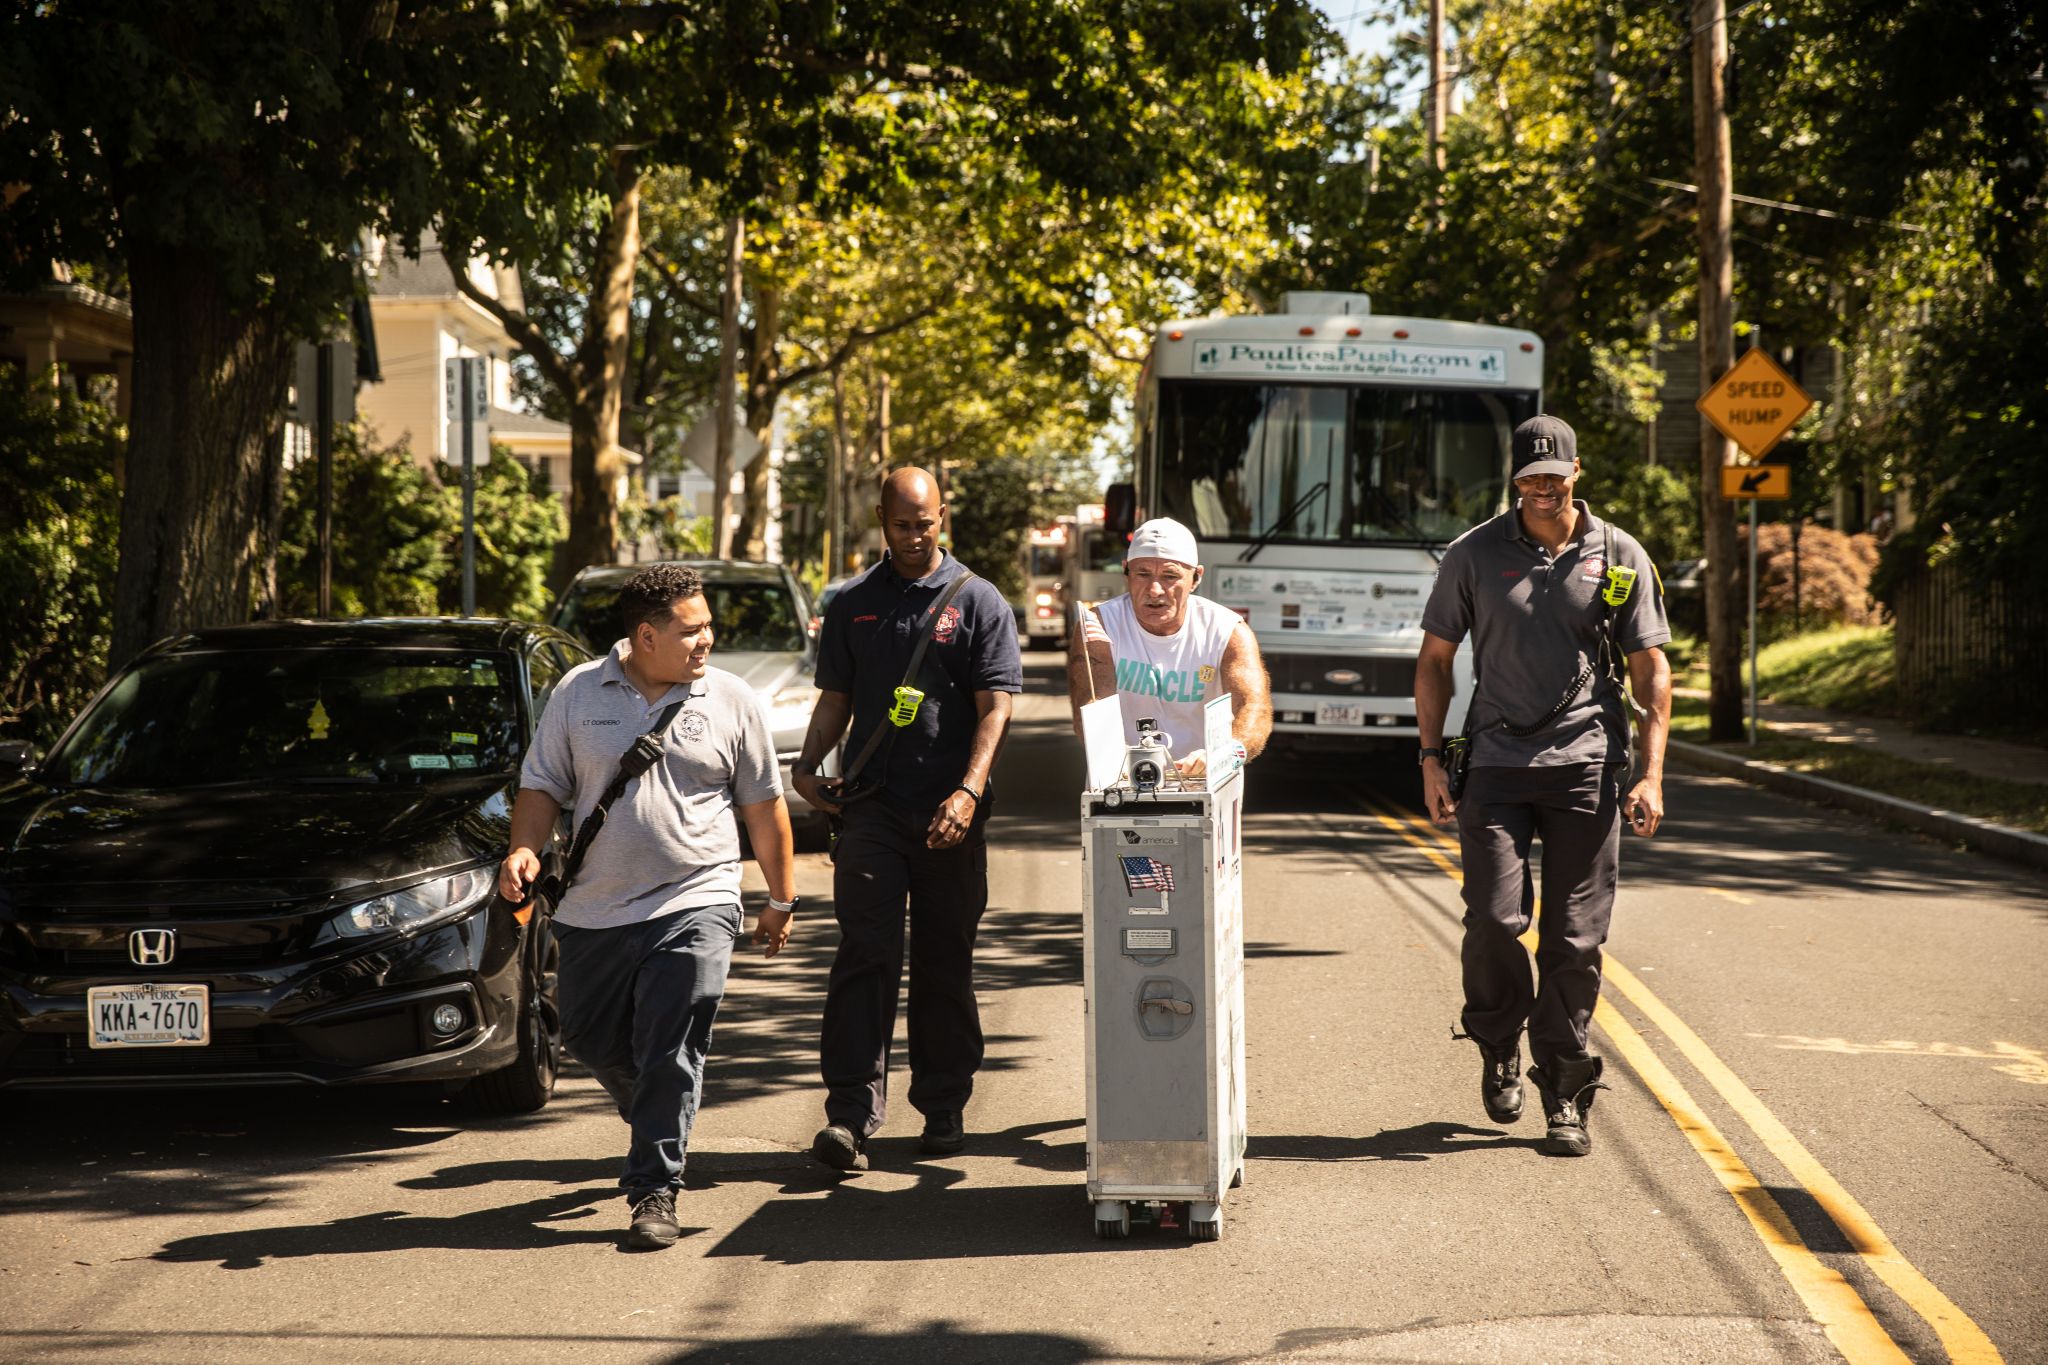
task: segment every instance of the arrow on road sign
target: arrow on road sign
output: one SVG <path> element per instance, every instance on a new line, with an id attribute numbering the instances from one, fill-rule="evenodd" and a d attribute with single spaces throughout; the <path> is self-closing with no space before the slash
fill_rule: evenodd
<path id="1" fill-rule="evenodd" d="M 1721 470 L 1722 497 L 1732 500 L 1786 500 L 1791 494 L 1790 465 L 1726 465 Z"/>

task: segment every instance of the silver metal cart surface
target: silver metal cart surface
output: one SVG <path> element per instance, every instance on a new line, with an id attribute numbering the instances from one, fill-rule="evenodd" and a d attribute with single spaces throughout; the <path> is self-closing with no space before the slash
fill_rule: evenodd
<path id="1" fill-rule="evenodd" d="M 1215 787 L 1089 790 L 1082 796 L 1087 1153 L 1087 1187 L 1098 1237 L 1128 1237 L 1134 1207 L 1163 1214 L 1162 1227 L 1184 1212 L 1189 1237 L 1215 1241 L 1221 1233 L 1225 1192 L 1242 1182 L 1245 1132 L 1242 857 L 1240 839 L 1244 785 L 1242 768 L 1217 776 Z"/>

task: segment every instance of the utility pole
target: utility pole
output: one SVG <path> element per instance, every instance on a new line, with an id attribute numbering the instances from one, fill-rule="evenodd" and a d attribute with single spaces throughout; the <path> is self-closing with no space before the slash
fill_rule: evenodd
<path id="1" fill-rule="evenodd" d="M 317 616 L 323 619 L 331 617 L 333 478 L 333 424 L 334 408 L 333 343 L 323 340 L 316 347 L 315 410 L 315 445 L 317 468 L 317 531 L 318 555 Z"/>
<path id="2" fill-rule="evenodd" d="M 1725 0 L 1691 0 L 1697 202 L 1700 255 L 1698 284 L 1699 384 L 1703 395 L 1733 365 L 1732 158 L 1725 99 L 1728 40 Z M 1737 550 L 1732 510 L 1721 494 L 1721 467 L 1732 462 L 1732 444 L 1710 421 L 1700 421 L 1700 493 L 1706 567 L 1706 620 L 1710 687 L 1709 740 L 1719 742 L 1735 741 L 1743 736 L 1741 662 L 1742 604 L 1734 590 Z"/>
<path id="3" fill-rule="evenodd" d="M 1432 225 L 1440 233 L 1443 227 L 1441 178 L 1446 166 L 1443 140 L 1448 114 L 1448 83 L 1446 79 L 1445 44 L 1445 0 L 1430 0 L 1427 38 L 1429 53 L 1429 100 L 1426 118 L 1428 155 L 1431 174 L 1431 201 Z"/>
<path id="4" fill-rule="evenodd" d="M 714 410 L 716 441 L 712 506 L 714 558 L 729 558 L 732 544 L 731 492 L 734 458 L 738 313 L 744 245 L 743 220 L 736 214 L 725 224 L 724 273 L 720 298 L 721 351 Z"/>

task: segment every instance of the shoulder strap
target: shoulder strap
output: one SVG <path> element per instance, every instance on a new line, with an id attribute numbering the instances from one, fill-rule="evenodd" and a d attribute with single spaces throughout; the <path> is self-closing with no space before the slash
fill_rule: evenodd
<path id="1" fill-rule="evenodd" d="M 638 737 L 621 758 L 617 771 L 589 814 L 577 829 L 560 875 L 560 892 L 564 893 L 574 881 L 591 844 L 603 826 L 608 810 L 633 780 L 644 775 L 659 758 L 665 746 L 667 729 L 689 700 L 688 695 L 663 710 L 650 730 Z"/>
<path id="2" fill-rule="evenodd" d="M 920 637 L 905 673 L 902 685 L 909 686 L 915 681 L 930 643 L 936 633 L 938 618 L 974 574 L 965 567 L 928 610 L 920 628 Z M 892 727 L 878 723 L 854 761 L 843 773 L 840 780 L 842 785 L 851 783 L 863 769 Z"/>

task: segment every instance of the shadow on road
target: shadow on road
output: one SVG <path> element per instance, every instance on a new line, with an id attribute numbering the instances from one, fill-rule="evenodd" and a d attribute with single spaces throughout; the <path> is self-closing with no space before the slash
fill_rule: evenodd
<path id="1" fill-rule="evenodd" d="M 134 1217 L 229 1212 L 248 1209 L 322 1177 L 340 1160 L 360 1167 L 401 1160 L 467 1130 L 531 1133 L 537 1126 L 568 1121 L 610 1104 L 596 1088 L 570 1085 L 540 1114 L 486 1119 L 464 1112 L 434 1088 L 363 1087 L 344 1092 L 287 1089 L 10 1095 L 0 1133 L 0 1214 L 49 1213 Z"/>
<path id="2" fill-rule="evenodd" d="M 1467 1151 L 1495 1151 L 1512 1148 L 1541 1149 L 1541 1138 L 1514 1137 L 1498 1129 L 1483 1129 L 1450 1122 L 1435 1121 L 1401 1129 L 1386 1129 L 1368 1137 L 1321 1135 L 1253 1135 L 1247 1140 L 1247 1160 L 1307 1162 L 1392 1161 L 1414 1162 Z"/>
<path id="3" fill-rule="evenodd" d="M 166 1243 L 151 1259 L 163 1262 L 217 1262 L 222 1270 L 254 1269 L 272 1261 L 309 1257 L 417 1250 L 521 1251 L 566 1245 L 620 1243 L 626 1208 L 614 1186 L 560 1192 L 515 1204 L 501 1205 L 447 1217 L 435 1217 L 390 1210 L 315 1223 L 243 1229 L 178 1238 Z M 576 1220 L 574 1228 L 551 1227 L 551 1223 Z M 684 1227 L 685 1238 L 707 1230 Z"/>
<path id="4" fill-rule="evenodd" d="M 1046 1332 L 986 1332 L 962 1329 L 951 1322 L 935 1321 L 905 1332 L 874 1332 L 851 1323 L 822 1325 L 789 1335 L 708 1343 L 665 1359 L 672 1365 L 786 1365 L 789 1361 L 841 1362 L 845 1365 L 1012 1365 L 1073 1365 L 1107 1359 L 1104 1348 L 1079 1338 Z M 1116 1360 L 1142 1360 L 1119 1351 Z"/>

